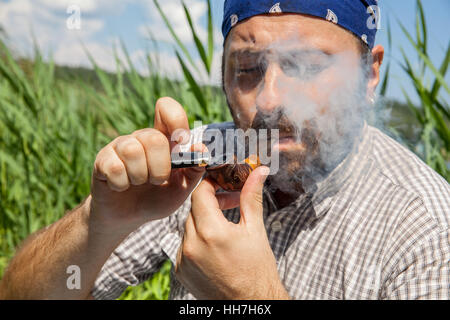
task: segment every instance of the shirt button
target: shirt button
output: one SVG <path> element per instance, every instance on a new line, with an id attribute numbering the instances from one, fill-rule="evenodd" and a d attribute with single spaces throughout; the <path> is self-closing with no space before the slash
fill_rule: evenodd
<path id="1" fill-rule="evenodd" d="M 271 227 L 272 231 L 277 232 L 281 231 L 282 229 L 282 223 L 280 221 L 276 220 L 277 221 L 272 222 Z"/>

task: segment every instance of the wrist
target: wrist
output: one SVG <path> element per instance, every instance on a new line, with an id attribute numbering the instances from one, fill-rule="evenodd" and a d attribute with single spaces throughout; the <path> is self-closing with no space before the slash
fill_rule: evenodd
<path id="1" fill-rule="evenodd" d="M 254 290 L 246 290 L 230 298 L 233 300 L 289 300 L 291 299 L 288 293 L 283 285 L 279 279 L 275 281 L 268 283 L 262 284 Z"/>
<path id="2" fill-rule="evenodd" d="M 271 280 L 267 282 L 265 287 L 262 289 L 260 297 L 257 299 L 270 300 L 288 300 L 290 299 L 289 295 L 281 281 L 277 272 Z"/>
<path id="3" fill-rule="evenodd" d="M 273 293 L 272 298 L 274 300 L 289 300 L 291 299 L 288 293 L 285 288 L 281 282 L 280 281 L 278 285 L 276 288 Z"/>
<path id="4" fill-rule="evenodd" d="M 257 300 L 290 300 L 290 297 L 284 286 L 281 282 L 282 281 L 278 279 L 278 280 L 271 283 L 266 286 L 264 290 L 263 288 L 260 293 L 256 295 L 254 299 Z"/>
<path id="5" fill-rule="evenodd" d="M 90 238 L 95 239 L 101 239 L 102 242 L 107 241 L 107 242 L 118 243 L 131 233 L 134 229 L 126 224 L 117 223 L 112 219 L 101 213 L 99 211 L 96 207 L 95 202 L 91 194 L 86 199 L 81 208 L 81 218 L 83 222 L 87 227 L 88 231 L 89 229 Z"/>

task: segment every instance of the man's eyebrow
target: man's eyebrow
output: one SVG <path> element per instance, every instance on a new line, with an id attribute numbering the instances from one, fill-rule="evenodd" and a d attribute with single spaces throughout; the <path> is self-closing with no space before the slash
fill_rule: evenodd
<path id="1" fill-rule="evenodd" d="M 321 55 L 325 57 L 331 56 L 333 54 L 327 50 L 316 48 L 294 48 L 290 49 L 287 49 L 282 53 L 291 56 L 306 56 Z M 238 49 L 234 50 L 229 54 L 229 58 L 247 57 L 258 56 L 262 54 L 267 53 L 273 50 L 265 49 L 259 50 L 244 48 L 246 49 Z M 278 48 L 277 51 L 281 51 Z"/>
<path id="2" fill-rule="evenodd" d="M 261 50 L 249 49 L 245 48 L 247 49 L 237 49 L 232 51 L 229 55 L 230 58 L 235 58 L 241 56 L 256 56 L 261 54 L 265 52 L 267 50 Z"/>
<path id="3" fill-rule="evenodd" d="M 295 49 L 286 51 L 286 55 L 304 57 L 322 57 L 326 58 L 331 56 L 334 55 L 330 52 L 325 50 L 317 49 L 318 48 L 313 49 L 307 48 L 309 49 Z"/>

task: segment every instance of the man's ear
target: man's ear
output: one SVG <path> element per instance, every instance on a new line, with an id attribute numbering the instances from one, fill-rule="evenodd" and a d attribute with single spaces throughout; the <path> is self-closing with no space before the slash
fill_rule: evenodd
<path id="1" fill-rule="evenodd" d="M 384 47 L 380 45 L 376 45 L 372 50 L 372 64 L 370 68 L 369 81 L 368 80 L 367 92 L 367 96 L 369 97 L 373 97 L 376 89 L 380 81 L 380 69 L 383 61 L 384 55 Z"/>

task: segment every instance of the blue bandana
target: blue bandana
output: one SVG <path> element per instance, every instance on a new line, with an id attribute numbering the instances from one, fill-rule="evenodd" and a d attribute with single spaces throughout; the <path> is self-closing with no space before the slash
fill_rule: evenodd
<path id="1" fill-rule="evenodd" d="M 305 14 L 322 18 L 332 22 L 350 31 L 363 40 L 371 48 L 373 48 L 379 19 L 379 12 L 377 4 L 377 0 L 225 0 L 224 7 L 224 15 L 222 27 L 222 32 L 225 40 L 233 26 L 242 21 L 255 15 L 275 13 L 296 13 Z"/>

